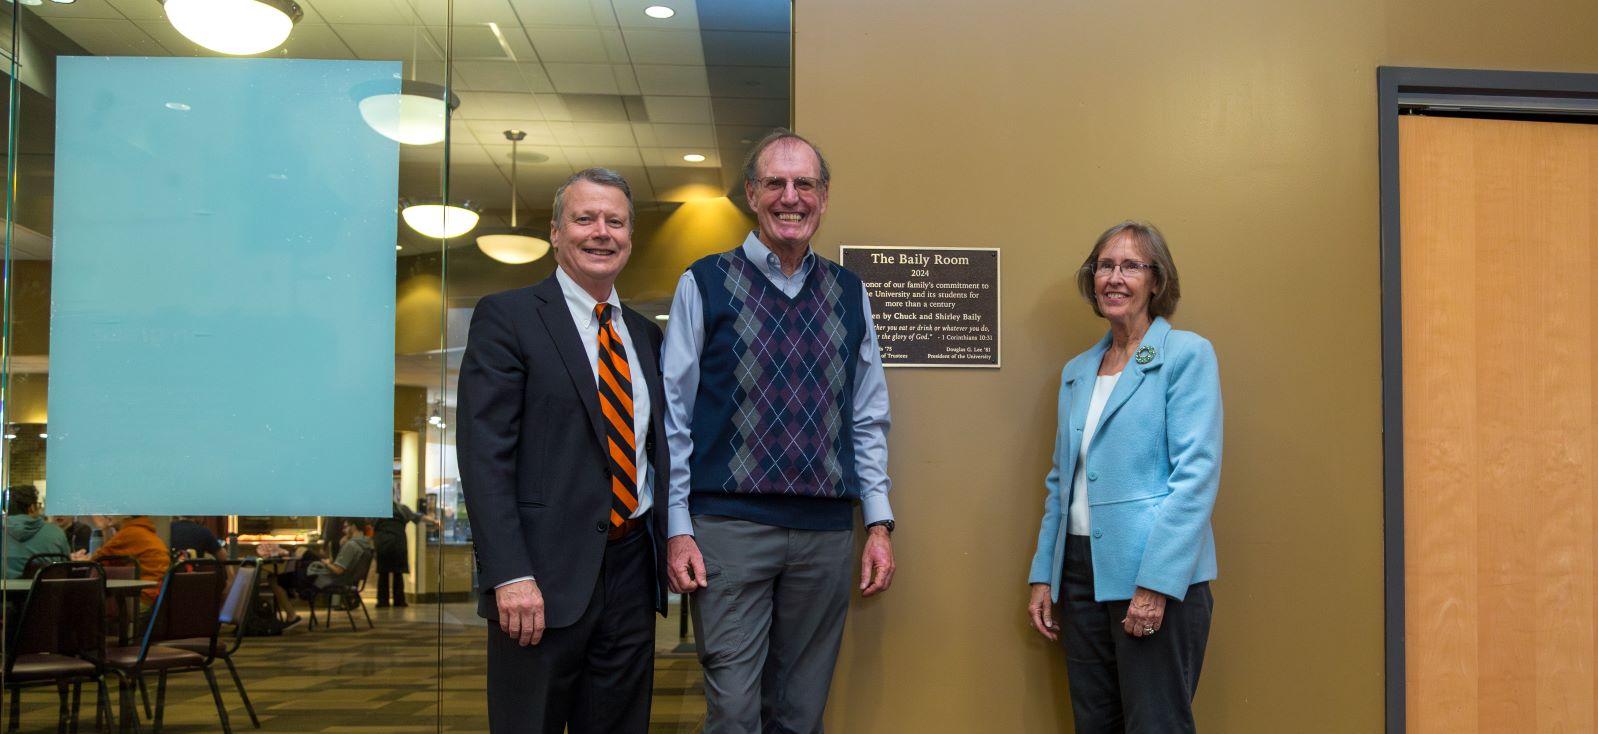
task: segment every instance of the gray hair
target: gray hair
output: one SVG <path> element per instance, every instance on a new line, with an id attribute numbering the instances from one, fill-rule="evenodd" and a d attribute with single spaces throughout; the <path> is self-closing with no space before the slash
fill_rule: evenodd
<path id="1" fill-rule="evenodd" d="M 1095 299 L 1094 274 L 1099 255 L 1108 244 L 1123 234 L 1127 235 L 1153 267 L 1154 289 L 1147 308 L 1151 317 L 1171 316 L 1175 312 L 1180 296 L 1179 278 L 1174 261 L 1163 236 L 1151 223 L 1126 220 L 1108 229 L 1098 238 L 1077 274 L 1077 285 L 1080 293 L 1093 308 L 1095 315 L 1104 316 Z"/>
<path id="2" fill-rule="evenodd" d="M 564 208 L 564 195 L 568 188 L 579 181 L 586 181 L 594 184 L 616 188 L 622 191 L 628 201 L 628 229 L 632 230 L 634 218 L 633 198 L 630 186 L 622 175 L 611 169 L 599 167 L 592 167 L 574 173 L 554 193 L 552 220 L 557 228 L 561 225 Z"/>
<path id="3" fill-rule="evenodd" d="M 823 154 L 815 144 L 798 134 L 785 128 L 777 128 L 756 142 L 746 158 L 743 170 L 744 179 L 746 184 L 756 183 L 757 173 L 757 165 L 760 157 L 766 149 L 783 140 L 796 140 L 810 147 L 819 162 L 821 187 L 826 188 L 830 185 L 830 168 Z"/>

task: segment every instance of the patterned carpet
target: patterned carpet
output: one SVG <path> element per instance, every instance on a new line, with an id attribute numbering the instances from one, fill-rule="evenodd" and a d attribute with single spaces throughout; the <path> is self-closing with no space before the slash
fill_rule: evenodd
<path id="1" fill-rule="evenodd" d="M 354 634 L 341 616 L 332 629 L 307 630 L 303 623 L 279 637 L 248 637 L 235 660 L 266 733 L 486 732 L 484 627 L 463 605 L 445 605 L 442 626 L 437 620 L 438 606 L 421 605 L 403 609 L 372 610 L 376 628 L 368 631 L 363 620 Z M 676 616 L 659 624 L 651 734 L 693 734 L 701 730 L 705 712 L 702 677 L 692 652 L 680 652 Z M 196 673 L 170 678 L 164 730 L 176 734 L 222 730 L 204 677 Z M 22 731 L 55 731 L 57 699 L 52 689 L 28 689 L 22 698 Z M 255 732 L 223 666 L 216 669 L 235 732 Z M 84 716 L 92 724 L 92 697 L 85 691 Z M 442 669 L 438 664 L 442 642 Z"/>

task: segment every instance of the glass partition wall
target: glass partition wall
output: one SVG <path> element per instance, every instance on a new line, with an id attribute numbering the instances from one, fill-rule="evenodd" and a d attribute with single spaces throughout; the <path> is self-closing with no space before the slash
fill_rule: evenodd
<path id="1" fill-rule="evenodd" d="M 103 616 L 109 645 L 141 639 L 172 559 L 215 556 L 228 562 L 216 700 L 204 676 L 145 676 L 151 711 L 134 688 L 130 707 L 146 726 L 156 713 L 174 730 L 221 731 L 224 711 L 231 727 L 275 732 L 418 729 L 485 732 L 485 623 L 477 615 L 471 529 L 455 454 L 455 387 L 472 310 L 482 295 L 541 282 L 556 267 L 546 249 L 553 192 L 576 170 L 610 167 L 630 180 L 636 204 L 633 258 L 616 286 L 623 301 L 664 326 L 677 278 L 693 259 L 736 246 L 753 225 L 742 196 L 741 161 L 751 142 L 789 120 L 790 5 L 784 0 L 297 0 L 28 0 L 0 5 L 7 89 L 4 329 L 0 350 L 0 414 L 6 494 L 4 645 L 27 650 L 28 571 L 74 551 L 103 563 L 109 597 Z M 702 685 L 683 601 L 673 595 L 669 617 L 659 620 L 651 731 L 697 731 L 704 716 Z M 24 687 L 17 712 L 24 731 L 55 727 L 59 705 L 53 684 Z M 238 604 L 230 586 L 246 568 L 256 579 Z M 107 675 L 111 710 L 123 718 L 116 674 Z M 82 716 L 94 716 L 93 685 L 82 693 Z"/>

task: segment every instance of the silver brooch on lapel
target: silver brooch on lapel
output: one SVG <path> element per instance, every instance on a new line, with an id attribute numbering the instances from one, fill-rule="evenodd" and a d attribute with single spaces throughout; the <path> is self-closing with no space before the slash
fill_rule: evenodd
<path id="1" fill-rule="evenodd" d="M 1138 364 L 1147 364 L 1155 358 L 1156 354 L 1155 348 L 1151 346 L 1146 345 L 1139 348 L 1135 354 L 1135 359 Z"/>

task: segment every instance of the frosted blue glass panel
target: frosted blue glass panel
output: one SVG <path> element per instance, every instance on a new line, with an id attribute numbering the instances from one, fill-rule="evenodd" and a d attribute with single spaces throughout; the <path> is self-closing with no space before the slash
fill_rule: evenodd
<path id="1" fill-rule="evenodd" d="M 398 92 L 402 67 L 396 62 L 242 59 L 64 57 L 59 60 L 47 476 L 52 514 L 106 513 L 387 516 L 391 511 L 397 144 L 366 126 L 356 105 L 362 95 Z"/>

